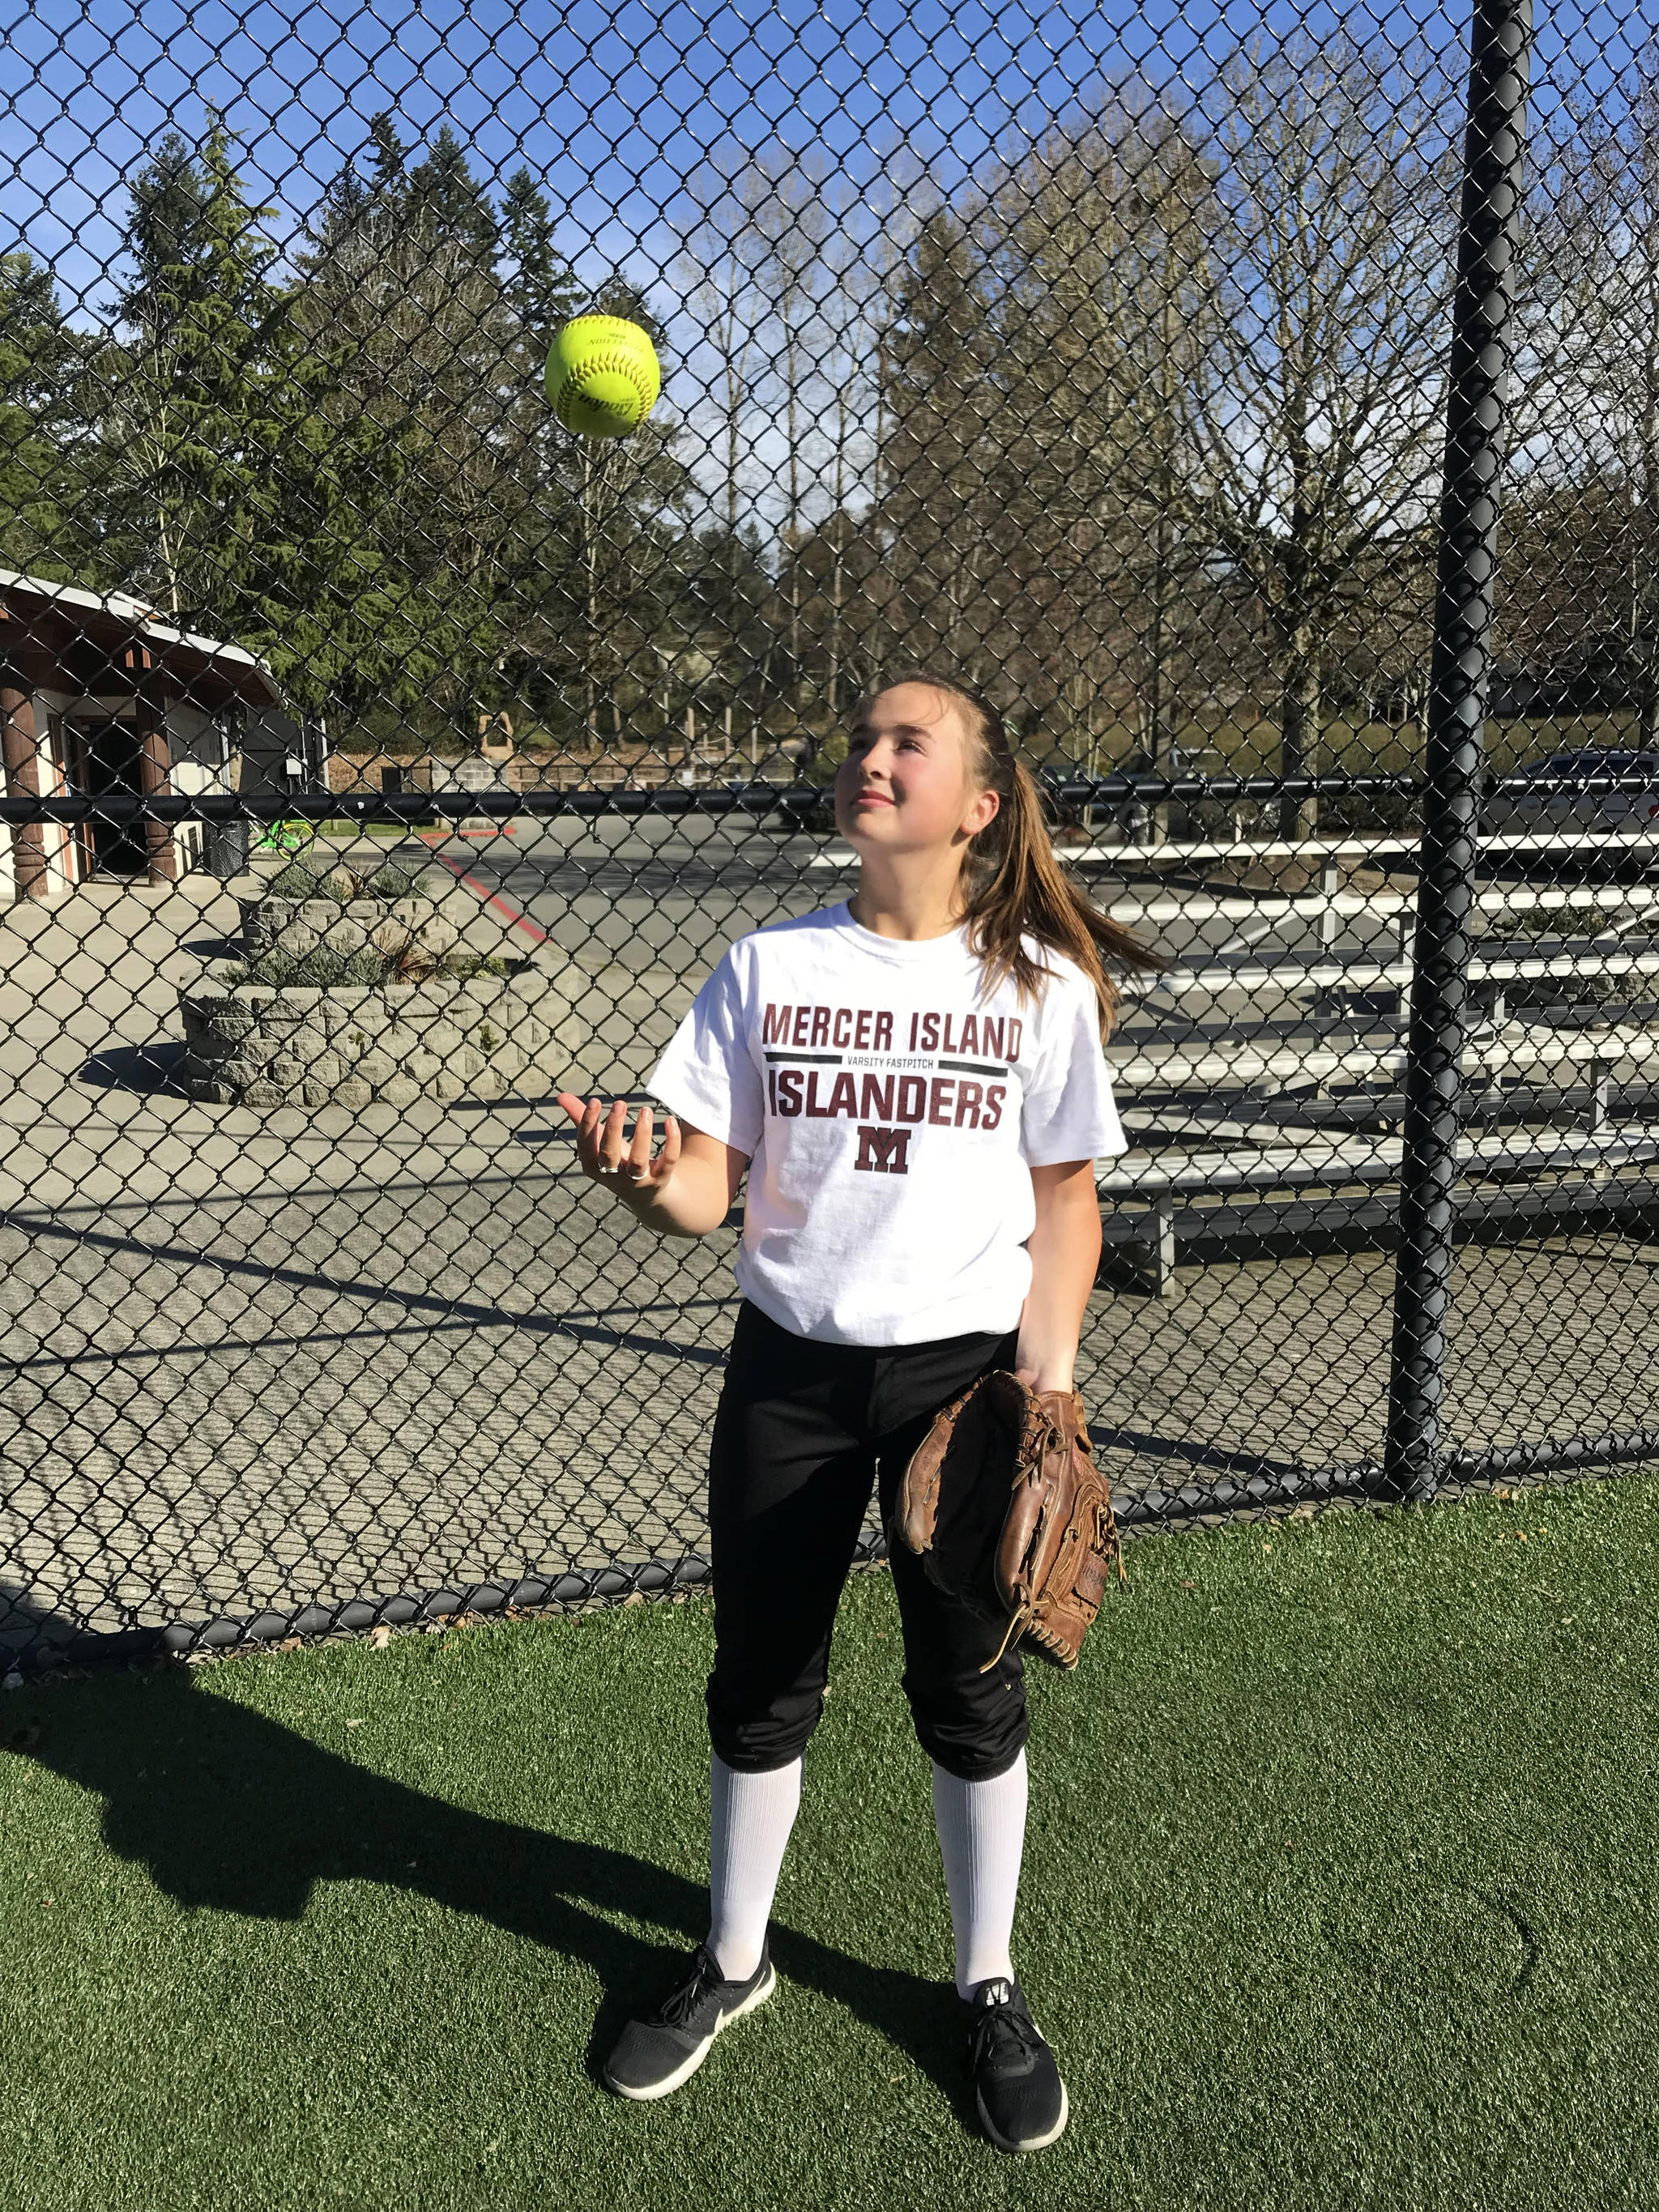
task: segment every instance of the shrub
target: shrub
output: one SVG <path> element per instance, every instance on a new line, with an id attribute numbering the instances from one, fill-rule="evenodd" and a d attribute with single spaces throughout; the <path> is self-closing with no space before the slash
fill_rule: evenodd
<path id="1" fill-rule="evenodd" d="M 1502 919 L 1501 934 L 1571 942 L 1594 939 L 1613 931 L 1623 916 L 1616 910 L 1589 907 L 1561 908 L 1527 908 L 1508 911 Z"/>
<path id="2" fill-rule="evenodd" d="M 418 956 L 418 948 L 395 957 L 369 949 L 347 952 L 322 946 L 300 955 L 273 949 L 249 962 L 221 970 L 219 980 L 230 986 L 253 985 L 274 989 L 377 987 L 395 981 L 417 981 L 434 973 L 465 978 L 483 974 L 504 975 L 509 966 L 505 957 L 459 951 L 438 959 Z"/>
<path id="3" fill-rule="evenodd" d="M 392 863 L 380 866 L 371 863 L 348 868 L 337 861 L 295 859 L 281 869 L 266 887 L 266 895 L 301 902 L 310 900 L 343 901 L 347 896 L 365 896 L 392 901 L 418 895 L 425 871 Z M 349 875 L 354 889 L 349 895 L 331 878 Z"/>
<path id="4" fill-rule="evenodd" d="M 297 902 L 331 897 L 336 896 L 324 887 L 324 877 L 327 871 L 313 861 L 293 860 L 279 871 L 266 886 L 266 895 Z"/>
<path id="5" fill-rule="evenodd" d="M 358 879 L 362 895 L 392 901 L 418 895 L 423 871 L 411 869 L 392 863 L 362 874 Z"/>
<path id="6" fill-rule="evenodd" d="M 300 955 L 273 949 L 235 969 L 224 971 L 222 980 L 228 983 L 252 985 L 277 989 L 292 988 L 374 986 L 386 981 L 392 964 L 380 952 L 362 951 L 346 952 L 323 946 Z"/>

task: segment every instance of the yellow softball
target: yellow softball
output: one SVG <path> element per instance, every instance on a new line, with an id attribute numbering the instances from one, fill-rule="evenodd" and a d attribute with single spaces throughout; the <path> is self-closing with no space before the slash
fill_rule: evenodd
<path id="1" fill-rule="evenodd" d="M 546 390 L 560 422 L 573 431 L 601 438 L 624 436 L 646 419 L 660 392 L 660 370 L 653 343 L 645 330 L 626 319 L 592 313 L 574 319 L 561 328 L 553 340 L 545 368 Z"/>

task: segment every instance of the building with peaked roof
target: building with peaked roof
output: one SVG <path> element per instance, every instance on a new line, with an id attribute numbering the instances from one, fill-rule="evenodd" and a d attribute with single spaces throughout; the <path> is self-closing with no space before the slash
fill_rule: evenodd
<path id="1" fill-rule="evenodd" d="M 190 795 L 220 790 L 281 795 L 310 782 L 302 731 L 265 664 L 240 647 L 180 630 L 124 593 L 100 594 L 0 568 L 0 726 L 6 796 Z M 58 896 L 98 873 L 166 883 L 203 860 L 203 825 L 94 822 L 87 825 L 15 824 L 0 842 L 0 901 Z"/>

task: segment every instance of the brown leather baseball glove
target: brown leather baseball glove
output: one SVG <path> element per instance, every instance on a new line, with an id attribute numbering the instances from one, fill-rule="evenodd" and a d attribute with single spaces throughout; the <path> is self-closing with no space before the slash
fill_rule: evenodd
<path id="1" fill-rule="evenodd" d="M 1093 1459 L 1082 1400 L 1074 1392 L 1034 1393 L 1011 1371 L 989 1371 L 940 1411 L 908 1464 L 896 1501 L 890 1537 L 920 1555 L 932 1581 L 985 1618 L 1007 1623 L 1003 1651 L 1016 1637 L 1042 1656 L 1068 1668 L 1076 1665 L 1083 1638 L 1103 1597 L 1109 1568 L 1127 1581 L 1107 1481 Z"/>

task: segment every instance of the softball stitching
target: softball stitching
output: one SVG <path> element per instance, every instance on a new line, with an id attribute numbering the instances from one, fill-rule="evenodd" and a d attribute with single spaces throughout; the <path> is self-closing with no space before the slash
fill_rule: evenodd
<path id="1" fill-rule="evenodd" d="M 654 401 L 645 381 L 641 379 L 636 358 L 630 353 L 619 350 L 596 355 L 585 360 L 580 370 L 568 371 L 557 395 L 560 405 L 574 397 L 585 397 L 583 387 L 588 376 L 609 371 L 621 374 L 633 384 L 643 412 L 647 412 Z"/>

